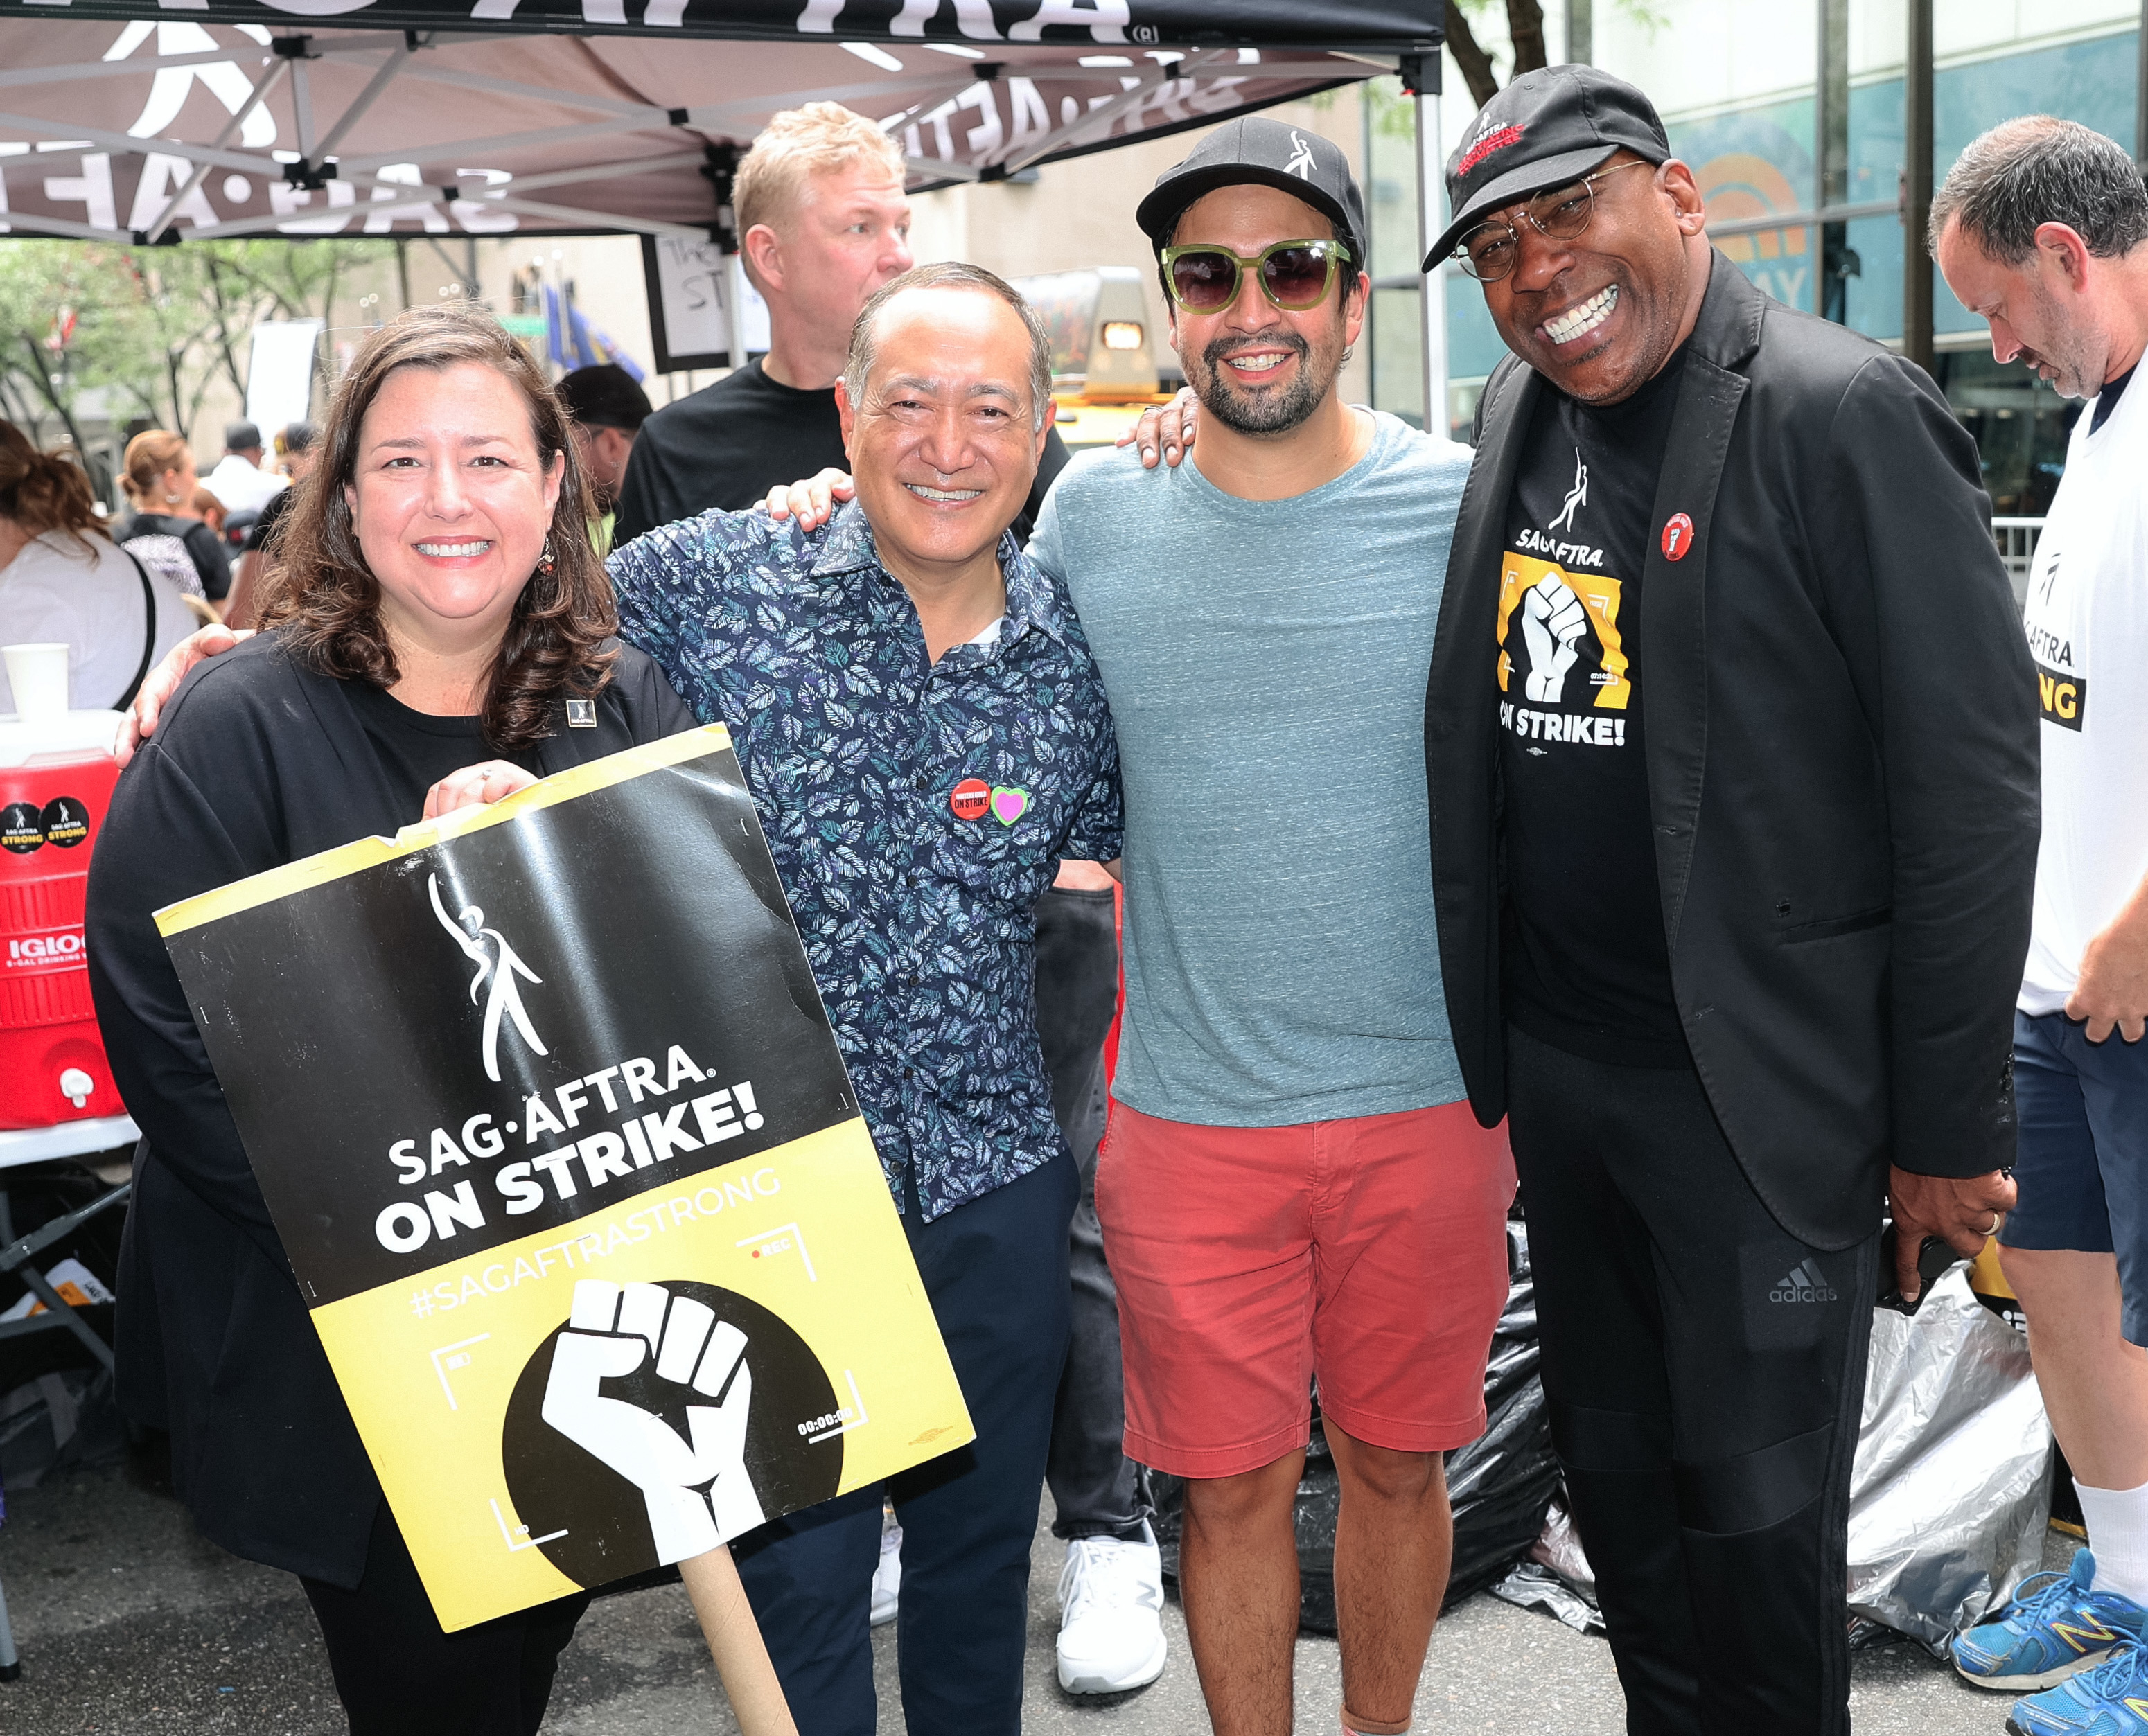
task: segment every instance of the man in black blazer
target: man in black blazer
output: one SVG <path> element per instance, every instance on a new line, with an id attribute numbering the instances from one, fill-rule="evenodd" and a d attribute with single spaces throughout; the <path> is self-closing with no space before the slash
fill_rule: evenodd
<path id="1" fill-rule="evenodd" d="M 1702 196 L 1639 90 L 1578 65 L 1527 74 L 1493 100 L 1447 168 L 1454 221 L 1426 264 L 1457 254 L 1511 349 L 1483 392 L 1476 464 L 1459 513 L 1428 690 L 1427 742 L 1441 959 L 1456 1045 L 1478 1119 L 1508 1118 L 1533 1242 L 1552 1427 L 1637 1732 L 1846 1736 L 1849 1684 L 1844 1597 L 1847 1503 L 1885 1205 L 1891 1192 L 1907 1294 L 1927 1235 L 1974 1252 L 2012 1198 L 2011 1010 L 2027 941 L 2038 827 L 2035 680 L 1989 523 L 1975 448 L 1925 374 L 1861 337 L 1771 302 L 1705 240 Z"/>

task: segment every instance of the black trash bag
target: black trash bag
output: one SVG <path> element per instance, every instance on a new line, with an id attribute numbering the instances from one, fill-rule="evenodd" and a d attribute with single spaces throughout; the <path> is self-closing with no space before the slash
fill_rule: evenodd
<path id="1" fill-rule="evenodd" d="M 1446 1468 L 1455 1527 L 1453 1565 L 1444 1603 L 1448 1608 L 1498 1580 L 1536 1542 L 1558 1482 L 1538 1368 L 1537 1313 L 1525 1225 L 1517 1218 L 1507 1225 L 1510 1283 L 1508 1301 L 1493 1337 L 1486 1378 L 1487 1432 L 1479 1440 L 1448 1455 Z M 1295 1499 L 1294 1523 L 1300 1569 L 1302 1630 L 1324 1634 L 1337 1632 L 1332 1559 L 1339 1508 L 1339 1478 L 1319 1420 L 1316 1394 L 1312 1434 Z M 1184 1487 L 1177 1478 L 1153 1473 L 1157 1531 L 1167 1581 L 1177 1585 Z"/>

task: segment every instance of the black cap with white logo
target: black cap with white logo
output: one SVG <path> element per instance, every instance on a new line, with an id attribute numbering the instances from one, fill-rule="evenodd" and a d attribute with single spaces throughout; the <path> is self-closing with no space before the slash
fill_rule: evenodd
<path id="1" fill-rule="evenodd" d="M 1536 70 L 1514 80 L 1482 108 L 1475 124 L 1447 163 L 1445 179 L 1453 218 L 1422 264 L 1428 273 L 1450 254 L 1459 239 L 1491 213 L 1544 190 L 1564 185 L 1600 166 L 1621 148 L 1658 164 L 1673 156 L 1663 123 L 1649 98 L 1635 87 L 1588 65 L 1572 64 Z"/>
<path id="2" fill-rule="evenodd" d="M 1210 134 L 1188 158 L 1164 173 L 1136 209 L 1137 221 L 1159 250 L 1170 244 L 1178 218 L 1192 204 L 1217 188 L 1246 184 L 1270 185 L 1292 194 L 1328 216 L 1360 270 L 1365 268 L 1363 200 L 1342 149 L 1330 140 L 1312 130 L 1252 115 L 1234 120 Z"/>

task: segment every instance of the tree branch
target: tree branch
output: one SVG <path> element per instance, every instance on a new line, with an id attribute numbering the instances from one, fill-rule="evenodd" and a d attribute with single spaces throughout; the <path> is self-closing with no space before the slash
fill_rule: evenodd
<path id="1" fill-rule="evenodd" d="M 36 339 L 29 332 L 18 333 L 34 365 L 34 377 L 43 395 L 64 423 L 77 452 L 86 455 L 86 449 L 73 418 L 70 407 L 59 395 L 46 368 Z"/>
<path id="2" fill-rule="evenodd" d="M 1478 108 L 1484 106 L 1498 93 L 1499 86 L 1489 58 L 1476 40 L 1468 20 L 1456 0 L 1444 0 L 1444 33 L 1447 44 Z"/>
<path id="3" fill-rule="evenodd" d="M 1514 58 L 1508 79 L 1546 67 L 1547 58 L 1543 12 L 1538 0 L 1505 0 Z"/>
<path id="4" fill-rule="evenodd" d="M 225 371 L 242 403 L 245 395 L 245 384 L 237 367 L 229 329 L 228 309 L 217 256 L 212 253 L 206 262 L 216 314 L 215 327 L 218 348 Z"/>

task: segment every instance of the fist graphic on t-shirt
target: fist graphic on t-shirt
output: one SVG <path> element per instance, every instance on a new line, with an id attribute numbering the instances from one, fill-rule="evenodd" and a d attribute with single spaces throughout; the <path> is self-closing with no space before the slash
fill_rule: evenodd
<path id="1" fill-rule="evenodd" d="M 1529 701 L 1557 704 L 1561 699 L 1565 675 L 1578 658 L 1581 638 L 1588 625 L 1588 611 L 1569 586 L 1548 574 L 1523 595 L 1519 613 L 1530 663 L 1524 690 Z"/>

